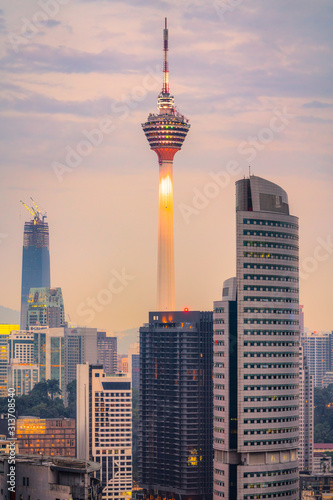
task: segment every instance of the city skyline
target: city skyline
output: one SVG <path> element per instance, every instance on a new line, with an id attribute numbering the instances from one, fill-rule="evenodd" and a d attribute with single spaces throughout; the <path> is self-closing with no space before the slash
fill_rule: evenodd
<path id="1" fill-rule="evenodd" d="M 126 3 L 80 2 L 57 3 L 59 11 L 22 41 L 8 34 L 18 35 L 41 8 L 29 0 L 18 12 L 15 3 L 7 2 L 2 12 L 0 65 L 4 68 L 2 112 L 3 172 L 1 207 L 5 214 L 0 227 L 4 286 L 0 293 L 0 305 L 19 310 L 22 234 L 26 215 L 18 200 L 32 196 L 48 214 L 52 260 L 52 287 L 62 287 L 67 311 L 75 323 L 116 332 L 140 326 L 156 302 L 156 273 L 157 199 L 156 166 L 139 126 L 154 107 L 161 87 L 160 35 L 166 15 L 169 20 L 172 78 L 172 88 L 183 113 L 190 118 L 192 126 L 180 160 L 176 157 L 174 202 L 175 226 L 176 309 L 210 310 L 226 278 L 235 274 L 234 182 L 250 172 L 285 187 L 292 202 L 291 210 L 300 217 L 301 302 L 304 306 L 306 327 L 315 330 L 331 330 L 329 282 L 333 277 L 331 238 L 332 214 L 331 131 L 332 127 L 331 54 L 332 44 L 329 34 L 333 11 L 328 1 L 314 6 L 312 2 L 280 3 L 267 9 L 262 1 L 235 4 L 223 12 L 222 2 L 176 4 Z M 89 138 L 96 143 L 102 141 L 73 167 L 66 164 L 65 154 Z M 98 302 L 99 311 L 94 311 L 87 301 L 100 295 L 105 303 Z M 81 19 L 77 20 L 75 13 L 80 4 Z M 255 138 L 254 145 L 247 144 L 250 137 Z M 112 118 L 114 131 L 106 121 Z"/>

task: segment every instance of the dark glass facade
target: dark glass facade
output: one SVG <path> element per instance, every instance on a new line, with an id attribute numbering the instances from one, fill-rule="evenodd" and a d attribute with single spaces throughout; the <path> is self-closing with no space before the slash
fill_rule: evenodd
<path id="1" fill-rule="evenodd" d="M 148 498 L 162 497 L 179 499 L 211 499 L 212 495 L 213 448 L 212 423 L 213 403 L 212 399 L 213 387 L 212 383 L 213 361 L 213 312 L 153 312 L 149 314 L 149 324 L 140 329 L 140 418 L 139 467 L 140 485 L 144 490 L 144 496 Z"/>
<path id="2" fill-rule="evenodd" d="M 22 277 L 21 300 L 21 318 L 20 323 L 21 329 L 26 329 L 27 323 L 27 305 L 30 288 L 37 287 L 50 287 L 50 265 L 49 242 L 49 228 L 47 222 L 38 221 L 34 221 L 25 222 L 24 229 L 23 254 L 22 265 Z"/>

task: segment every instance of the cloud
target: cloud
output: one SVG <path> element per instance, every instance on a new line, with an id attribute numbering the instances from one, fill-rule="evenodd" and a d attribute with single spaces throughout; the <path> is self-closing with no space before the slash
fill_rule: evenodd
<path id="1" fill-rule="evenodd" d="M 141 58 L 118 52 L 107 50 L 97 53 L 78 50 L 66 46 L 52 47 L 45 45 L 41 45 L 31 44 L 22 47 L 18 54 L 10 50 L 7 53 L 0 61 L 0 65 L 9 72 L 16 73 L 23 73 L 27 72 L 40 73 L 58 72 L 63 73 L 80 73 L 85 74 L 94 72 L 103 73 L 118 72 L 129 73 L 143 68 L 145 63 Z"/>
<path id="2" fill-rule="evenodd" d="M 304 109 L 305 108 L 316 109 L 322 109 L 329 108 L 333 107 L 333 104 L 331 103 L 324 102 L 318 101 L 313 101 L 303 104 Z"/>

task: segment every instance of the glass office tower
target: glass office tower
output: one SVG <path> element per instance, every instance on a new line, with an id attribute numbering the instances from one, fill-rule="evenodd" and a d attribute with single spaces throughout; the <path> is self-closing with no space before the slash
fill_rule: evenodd
<path id="1" fill-rule="evenodd" d="M 21 316 L 20 323 L 21 329 L 26 329 L 27 325 L 27 317 L 28 299 L 30 288 L 37 287 L 50 287 L 50 265 L 49 242 L 49 230 L 48 223 L 44 222 L 44 217 L 35 219 L 25 223 L 24 228 L 23 254 L 22 265 L 21 311 Z"/>

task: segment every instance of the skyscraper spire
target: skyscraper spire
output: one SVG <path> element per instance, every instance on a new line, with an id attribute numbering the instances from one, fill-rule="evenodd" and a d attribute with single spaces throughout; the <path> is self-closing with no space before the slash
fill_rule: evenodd
<path id="1" fill-rule="evenodd" d="M 168 59 L 168 33 L 167 22 L 167 18 L 165 18 L 165 27 L 163 33 L 163 43 L 164 41 L 163 48 L 164 54 L 163 75 L 163 86 L 162 93 L 165 94 L 169 94 L 169 80 Z"/>

